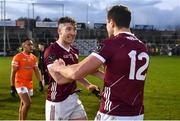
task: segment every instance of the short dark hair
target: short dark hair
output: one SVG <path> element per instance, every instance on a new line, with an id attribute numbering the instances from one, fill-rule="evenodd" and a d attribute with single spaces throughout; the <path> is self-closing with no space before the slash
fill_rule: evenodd
<path id="1" fill-rule="evenodd" d="M 65 16 L 67 17 L 61 17 L 58 21 L 58 25 L 61 24 L 66 23 L 70 23 L 74 25 L 76 25 L 77 24 L 75 20 L 73 18 L 69 17 Z"/>
<path id="2" fill-rule="evenodd" d="M 32 40 L 28 37 L 26 36 L 22 38 L 22 43 L 27 42 L 25 41 L 29 41 Z"/>
<path id="3" fill-rule="evenodd" d="M 122 28 L 120 27 L 124 27 L 129 28 L 131 19 L 131 13 L 129 9 L 127 9 L 129 8 L 123 5 L 116 5 L 112 7 L 108 10 L 107 17 L 108 20 L 112 19 L 115 23 L 116 23 L 117 27 Z"/>

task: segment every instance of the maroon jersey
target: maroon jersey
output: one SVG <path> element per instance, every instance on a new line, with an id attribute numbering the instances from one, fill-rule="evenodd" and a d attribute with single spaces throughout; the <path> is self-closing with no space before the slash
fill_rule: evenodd
<path id="1" fill-rule="evenodd" d="M 63 46 L 58 43 L 58 41 L 48 47 L 45 52 L 44 55 L 44 62 L 47 69 L 47 65 L 52 64 L 54 61 L 55 60 L 60 58 L 63 59 L 66 65 L 70 65 L 73 64 L 78 63 L 78 54 L 79 54 L 78 50 L 71 46 L 70 49 L 70 50 L 65 49 Z M 74 81 L 70 83 L 61 85 L 58 85 L 56 81 L 49 75 L 48 92 L 47 96 L 47 100 L 55 102 L 59 102 L 65 100 L 69 95 L 73 93 L 76 88 L 76 82 Z"/>
<path id="2" fill-rule="evenodd" d="M 111 115 L 122 116 L 130 116 L 139 115 L 144 113 L 143 97 L 144 91 L 144 83 L 148 66 L 149 64 L 149 57 L 145 45 L 132 34 L 127 32 L 123 33 L 121 33 L 116 36 L 113 37 L 105 40 L 101 45 L 99 50 L 97 54 L 95 52 L 94 55 L 96 56 L 104 62 L 105 70 L 104 88 L 103 90 L 100 108 L 100 112 Z"/>

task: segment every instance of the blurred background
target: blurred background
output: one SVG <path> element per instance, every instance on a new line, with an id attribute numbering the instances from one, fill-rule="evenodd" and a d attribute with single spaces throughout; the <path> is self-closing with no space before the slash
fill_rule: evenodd
<path id="1" fill-rule="evenodd" d="M 86 56 L 96 49 L 100 41 L 107 37 L 106 26 L 106 12 L 109 7 L 116 4 L 121 4 L 126 5 L 131 9 L 132 13 L 131 29 L 134 34 L 147 45 L 149 53 L 152 55 L 180 55 L 180 14 L 177 13 L 180 8 L 180 0 L 175 0 L 171 1 L 165 0 L 145 0 L 141 1 L 123 0 L 75 0 L 77 1 L 71 0 L 1 0 L 0 3 L 0 56 L 11 56 L 17 53 L 21 44 L 21 41 L 23 37 L 27 36 L 35 41 L 36 48 L 39 43 L 43 43 L 46 47 L 52 42 L 56 41 L 57 37 L 57 22 L 59 17 L 66 16 L 71 16 L 77 21 L 78 25 L 77 35 L 75 45 L 80 51 L 80 55 Z"/>

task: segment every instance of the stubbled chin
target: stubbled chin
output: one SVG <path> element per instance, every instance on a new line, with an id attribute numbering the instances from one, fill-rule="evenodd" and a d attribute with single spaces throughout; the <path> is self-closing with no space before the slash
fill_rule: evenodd
<path id="1" fill-rule="evenodd" d="M 71 44 L 75 41 L 72 40 L 68 40 L 67 42 L 66 40 L 66 43 Z"/>
<path id="2" fill-rule="evenodd" d="M 68 38 L 69 43 L 70 42 L 72 42 L 76 39 L 72 38 Z"/>

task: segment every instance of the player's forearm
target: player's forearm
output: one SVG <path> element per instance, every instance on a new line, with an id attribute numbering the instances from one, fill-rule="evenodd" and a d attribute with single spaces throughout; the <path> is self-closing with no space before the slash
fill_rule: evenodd
<path id="1" fill-rule="evenodd" d="M 81 70 L 80 72 L 78 64 L 73 64 L 75 65 L 67 66 L 61 66 L 58 70 L 59 73 L 66 78 L 76 80 L 82 79 L 80 78 L 84 77 L 82 72 L 81 74 Z"/>
<path id="2" fill-rule="evenodd" d="M 89 85 L 91 84 L 87 79 L 83 78 L 83 79 L 76 80 L 79 82 L 85 87 L 88 89 Z"/>
<path id="3" fill-rule="evenodd" d="M 42 82 L 43 82 L 43 80 L 41 74 L 39 74 L 41 73 L 37 74 L 36 78 L 38 78 L 36 79 Z"/>
<path id="4" fill-rule="evenodd" d="M 61 64 L 60 66 L 60 63 L 57 61 L 56 60 L 53 64 L 49 64 L 47 67 L 49 72 L 51 75 L 52 76 L 53 76 L 57 73 L 63 77 L 68 79 L 77 80 L 82 78 L 78 78 L 77 79 L 76 74 L 78 71 L 78 65 L 76 64 L 70 66 L 66 66 Z"/>
<path id="5" fill-rule="evenodd" d="M 12 87 L 13 86 L 15 85 L 15 73 L 11 73 L 10 82 Z"/>
<path id="6" fill-rule="evenodd" d="M 104 80 L 104 72 L 97 70 L 99 71 L 94 72 L 96 73 L 90 74 L 94 76 L 95 76 L 100 79 L 103 80 Z"/>
<path id="7" fill-rule="evenodd" d="M 59 68 L 57 68 L 57 72 L 58 72 L 63 76 L 66 78 L 74 80 L 78 80 L 83 78 L 89 74 L 87 73 L 91 73 L 91 71 L 90 70 L 86 70 L 87 68 L 81 63 L 77 63 L 79 64 L 75 64 L 68 66 L 62 66 Z"/>
<path id="8" fill-rule="evenodd" d="M 15 84 L 15 76 L 16 72 L 12 67 L 10 79 L 11 86 L 14 86 Z"/>
<path id="9" fill-rule="evenodd" d="M 37 69 L 39 68 L 35 69 L 35 73 L 37 80 L 44 82 L 43 81 L 42 76 L 39 69 Z"/>
<path id="10" fill-rule="evenodd" d="M 48 71 L 51 76 L 57 83 L 61 85 L 64 84 L 71 83 L 73 80 L 74 82 L 74 80 L 66 78 L 59 73 L 60 72 L 56 72 L 51 68 L 52 66 L 53 65 L 48 65 Z"/>
<path id="11" fill-rule="evenodd" d="M 75 80 L 65 78 L 63 77 L 60 78 L 55 80 L 57 83 L 61 85 L 73 82 Z"/>
<path id="12" fill-rule="evenodd" d="M 53 64 L 49 66 L 52 70 L 59 73 L 66 78 L 72 79 L 75 80 L 81 79 L 83 78 L 88 74 L 92 73 L 99 68 L 99 67 L 102 62 L 94 57 L 92 56 L 88 57 L 84 59 L 84 60 L 77 64 L 74 64 L 69 66 L 65 66 L 64 62 L 61 58 L 61 60 L 55 60 Z"/>

